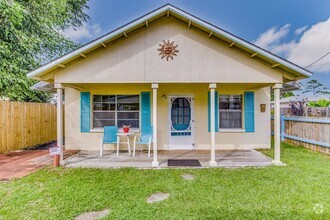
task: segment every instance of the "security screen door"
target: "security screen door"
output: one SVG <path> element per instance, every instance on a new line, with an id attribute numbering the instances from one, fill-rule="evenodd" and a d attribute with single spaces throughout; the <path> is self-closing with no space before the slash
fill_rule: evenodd
<path id="1" fill-rule="evenodd" d="M 169 96 L 169 150 L 190 150 L 194 149 L 195 143 L 194 113 L 194 101 L 193 96 Z"/>

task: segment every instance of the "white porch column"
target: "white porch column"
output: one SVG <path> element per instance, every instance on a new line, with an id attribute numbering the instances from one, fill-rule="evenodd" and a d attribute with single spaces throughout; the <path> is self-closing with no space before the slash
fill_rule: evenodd
<path id="1" fill-rule="evenodd" d="M 57 146 L 59 146 L 61 150 L 60 161 L 60 163 L 63 162 L 63 123 L 63 92 L 64 88 L 62 84 L 55 84 L 55 88 L 57 89 Z"/>
<path id="2" fill-rule="evenodd" d="M 158 84 L 152 84 L 153 94 L 153 100 L 152 115 L 153 133 L 153 159 L 152 166 L 154 167 L 158 167 L 159 165 L 158 159 L 157 156 L 157 145 L 158 147 L 157 138 L 157 94 Z"/>
<path id="3" fill-rule="evenodd" d="M 280 146 L 281 142 L 280 133 L 280 114 L 281 116 L 280 109 L 280 89 L 282 88 L 282 84 L 276 84 L 273 86 L 274 94 L 274 159 L 273 163 L 276 164 L 282 164 L 281 160 L 280 159 Z"/>
<path id="4" fill-rule="evenodd" d="M 209 166 L 213 166 L 213 167 L 217 166 L 217 164 L 215 154 L 215 124 L 214 122 L 216 117 L 215 116 L 215 92 L 216 84 L 209 84 L 210 92 L 210 124 L 211 142 L 211 159 L 209 162 Z"/>

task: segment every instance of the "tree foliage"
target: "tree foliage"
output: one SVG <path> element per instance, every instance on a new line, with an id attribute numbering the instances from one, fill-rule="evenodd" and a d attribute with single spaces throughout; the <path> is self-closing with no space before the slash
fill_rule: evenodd
<path id="1" fill-rule="evenodd" d="M 282 92 L 280 93 L 280 97 L 281 99 L 284 98 L 295 96 L 295 94 L 291 91 L 287 91 L 289 92 Z M 274 101 L 274 94 L 272 91 L 271 96 L 271 101 Z"/>
<path id="2" fill-rule="evenodd" d="M 49 100 L 49 94 L 29 89 L 36 81 L 27 78 L 26 74 L 40 65 L 66 53 L 78 47 L 79 46 L 64 36 L 61 31 L 69 27 L 79 27 L 89 19 L 88 15 L 83 11 L 88 8 L 87 3 L 88 0 L 0 0 L 0 97 L 6 97 L 12 100 L 41 102 Z"/>
<path id="3" fill-rule="evenodd" d="M 325 86 L 321 83 L 318 81 L 314 79 L 309 81 L 306 84 L 305 90 L 302 92 L 305 93 L 312 92 L 313 95 L 322 94 L 330 94 L 329 88 Z"/>
<path id="4" fill-rule="evenodd" d="M 295 96 L 295 94 L 291 91 L 287 91 L 289 92 L 285 92 L 281 93 L 281 98 L 285 98 Z"/>
<path id="5" fill-rule="evenodd" d="M 312 101 L 308 103 L 308 106 L 313 107 L 330 107 L 330 100 L 325 99 L 321 99 L 317 101 Z"/>

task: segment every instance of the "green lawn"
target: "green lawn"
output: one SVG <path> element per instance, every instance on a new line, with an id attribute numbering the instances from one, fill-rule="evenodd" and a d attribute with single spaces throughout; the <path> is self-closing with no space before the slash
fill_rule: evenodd
<path id="1" fill-rule="evenodd" d="M 27 177 L 8 183 L 0 184 L 0 219 L 70 219 L 84 212 L 100 210 L 110 208 L 111 212 L 107 218 L 112 219 L 230 219 L 330 219 L 330 157 L 316 153 L 300 148 L 284 144 L 282 150 L 282 157 L 287 166 L 275 166 L 259 168 L 225 169 L 221 168 L 211 169 L 174 169 L 152 170 L 122 169 L 113 170 L 109 169 L 69 169 L 48 167 Z M 170 193 L 170 198 L 162 202 L 150 204 L 146 203 L 146 197 L 155 192 L 161 192 Z M 197 178 L 191 181 L 183 180 L 180 175 L 184 173 L 191 173 Z M 262 151 L 272 157 L 273 151 Z"/>

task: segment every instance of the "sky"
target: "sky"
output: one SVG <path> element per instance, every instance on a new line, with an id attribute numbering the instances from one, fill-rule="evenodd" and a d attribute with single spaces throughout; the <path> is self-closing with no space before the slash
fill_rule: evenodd
<path id="1" fill-rule="evenodd" d="M 309 66 L 307 69 L 314 73 L 312 78 L 316 79 L 325 85 L 330 87 L 330 0 L 227 0 L 150 0 L 89 0 L 88 4 L 89 8 L 86 13 L 92 18 L 81 27 L 75 30 L 69 29 L 65 31 L 66 36 L 78 43 L 84 44 L 125 24 L 163 5 L 169 3 L 234 34 L 244 39 L 276 54 L 303 67 Z M 319 61 L 310 66 L 309 65 L 328 53 L 329 54 Z M 303 83 L 307 83 L 304 79 Z"/>

